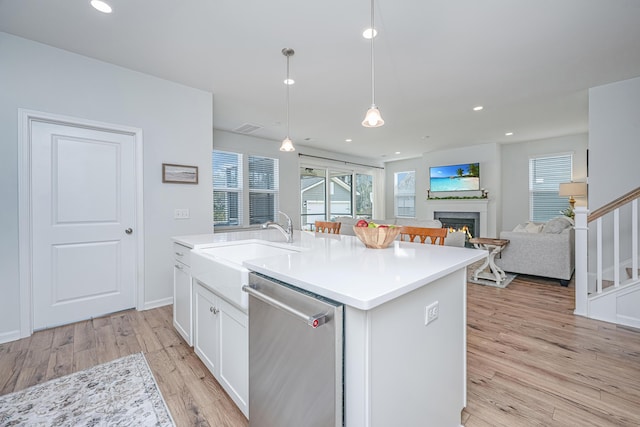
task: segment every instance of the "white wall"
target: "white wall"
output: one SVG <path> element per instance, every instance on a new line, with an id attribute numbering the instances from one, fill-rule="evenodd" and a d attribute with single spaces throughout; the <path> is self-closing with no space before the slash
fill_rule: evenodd
<path id="1" fill-rule="evenodd" d="M 640 77 L 593 88 L 589 90 L 589 210 L 592 211 L 605 205 L 615 199 L 640 186 L 640 174 L 638 170 L 640 155 Z M 622 262 L 631 260 L 631 248 L 630 211 L 629 207 L 621 209 L 620 220 L 620 258 Z M 603 234 L 603 263 L 606 279 L 613 273 L 607 272 L 607 267 L 612 265 L 613 253 L 613 242 L 610 234 Z M 611 216 L 603 218 L 603 229 L 605 233 L 613 229 Z M 594 233 L 589 233 L 591 254 L 595 250 Z M 590 271 L 595 271 L 593 263 L 595 257 L 590 257 Z M 640 317 L 640 309 L 636 317 Z M 623 271 L 623 278 L 627 277 Z"/>
<path id="2" fill-rule="evenodd" d="M 593 88 L 589 92 L 589 209 L 594 210 L 640 186 L 640 174 L 638 170 L 640 155 L 640 77 Z"/>
<path id="3" fill-rule="evenodd" d="M 306 162 L 330 164 L 337 164 L 341 162 L 331 162 L 324 160 L 318 160 L 304 157 L 300 159 L 299 154 L 305 154 L 374 166 L 381 166 L 381 164 L 371 160 L 302 146 L 294 144 L 296 151 L 292 152 L 284 152 L 278 151 L 282 141 L 274 141 L 247 135 L 239 134 L 215 129 L 213 135 L 213 148 L 219 150 L 227 150 L 247 154 L 260 155 L 279 159 L 280 189 L 279 209 L 290 216 L 296 229 L 300 229 L 300 183 L 299 166 L 301 161 Z M 280 222 L 284 221 L 281 217 Z"/>
<path id="4" fill-rule="evenodd" d="M 573 181 L 586 181 L 586 156 L 588 141 L 587 134 L 574 135 L 502 145 L 502 203 L 502 230 L 511 230 L 517 225 L 529 220 L 529 195 L 528 191 L 529 181 L 529 158 L 538 156 L 570 153 L 573 154 Z M 576 206 L 585 206 L 587 200 L 579 197 L 576 201 Z"/>
<path id="5" fill-rule="evenodd" d="M 428 208 L 427 193 L 429 186 L 429 167 L 468 163 L 480 162 L 480 186 L 489 192 L 488 217 L 488 230 L 481 231 L 482 237 L 495 237 L 501 220 L 499 207 L 501 202 L 501 175 L 500 146 L 494 143 L 424 153 L 422 157 L 411 159 L 389 162 L 385 164 L 386 181 L 385 192 L 386 218 L 394 218 L 394 172 L 416 170 L 416 219 L 434 219 L 427 217 Z M 447 193 L 437 196 L 442 197 L 447 195 L 460 196 L 475 196 L 481 193 L 476 191 L 474 192 Z"/>
<path id="6" fill-rule="evenodd" d="M 33 110 L 141 128 L 144 140 L 144 246 L 145 304 L 150 305 L 172 302 L 172 257 L 170 236 L 210 232 L 212 219 L 211 167 L 210 156 L 212 136 L 212 94 L 201 91 L 0 32 L 0 198 L 2 205 L 0 212 L 0 271 L 2 295 L 0 299 L 0 339 L 19 329 L 18 193 L 18 108 Z M 161 184 L 161 166 L 163 162 L 199 166 L 200 185 Z M 174 208 L 189 208 L 191 217 L 187 220 L 173 220 Z"/>

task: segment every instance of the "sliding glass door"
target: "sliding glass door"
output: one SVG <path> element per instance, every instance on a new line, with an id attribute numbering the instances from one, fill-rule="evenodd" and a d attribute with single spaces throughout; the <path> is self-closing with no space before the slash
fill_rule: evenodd
<path id="1" fill-rule="evenodd" d="M 313 225 L 316 220 L 325 221 L 334 219 L 339 216 L 356 216 L 371 219 L 373 207 L 374 176 L 367 174 L 330 168 L 303 166 L 300 170 L 301 208 L 301 229 L 306 230 L 313 230 Z"/>
<path id="2" fill-rule="evenodd" d="M 322 168 L 300 167 L 300 174 L 301 204 L 301 229 L 306 230 L 313 230 L 313 225 L 316 220 L 322 221 L 326 220 L 326 176 L 327 170 Z"/>

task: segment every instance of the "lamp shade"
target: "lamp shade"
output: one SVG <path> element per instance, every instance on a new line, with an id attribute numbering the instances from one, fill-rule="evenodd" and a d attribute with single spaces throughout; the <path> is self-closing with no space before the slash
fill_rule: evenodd
<path id="1" fill-rule="evenodd" d="M 570 182 L 568 183 L 563 183 L 559 184 L 559 196 L 572 197 L 570 196 L 577 197 L 582 197 L 587 196 L 587 183 L 581 182 Z"/>
<path id="2" fill-rule="evenodd" d="M 362 123 L 363 127 L 378 127 L 384 125 L 384 121 L 381 116 L 381 113 L 375 105 L 371 105 L 373 106 L 368 110 Z"/>
<path id="3" fill-rule="evenodd" d="M 295 151 L 292 141 L 289 137 L 286 137 L 282 142 L 282 144 L 280 148 L 280 151 L 284 151 L 288 152 Z"/>

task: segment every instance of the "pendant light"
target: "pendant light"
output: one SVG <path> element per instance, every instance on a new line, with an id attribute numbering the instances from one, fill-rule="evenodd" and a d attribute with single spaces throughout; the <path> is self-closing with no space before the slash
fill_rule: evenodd
<path id="1" fill-rule="evenodd" d="M 286 68 L 286 78 L 285 82 L 286 88 L 286 109 L 287 129 L 286 138 L 282 142 L 280 149 L 280 151 L 285 151 L 290 152 L 295 150 L 293 143 L 289 136 L 289 122 L 290 124 L 289 115 L 289 86 L 294 83 L 289 76 L 289 67 L 290 57 L 294 55 L 294 50 L 290 48 L 282 48 L 282 54 L 287 57 Z"/>
<path id="2" fill-rule="evenodd" d="M 375 89 L 374 66 L 374 40 L 376 32 L 374 28 L 374 0 L 371 0 L 371 75 L 371 82 L 372 102 L 371 106 L 367 112 L 362 123 L 363 127 L 379 127 L 384 125 L 384 121 L 378 108 L 375 104 Z"/>

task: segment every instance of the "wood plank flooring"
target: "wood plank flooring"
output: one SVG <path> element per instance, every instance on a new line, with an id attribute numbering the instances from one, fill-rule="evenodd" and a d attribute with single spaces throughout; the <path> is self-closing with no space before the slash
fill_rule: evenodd
<path id="1" fill-rule="evenodd" d="M 108 316 L 37 332 L 28 338 L 0 345 L 0 395 L 20 390 L 35 384 L 75 372 L 131 354 L 143 351 L 177 426 L 246 427 L 249 423 L 192 350 L 175 331 L 172 324 L 172 306 L 167 306 L 142 312 L 132 310 L 116 313 Z"/>
<path id="2" fill-rule="evenodd" d="M 640 426 L 640 330 L 587 319 L 573 315 L 574 301 L 574 287 L 563 288 L 554 281 L 519 275 L 506 289 L 502 289 L 468 283 L 468 404 L 462 415 L 463 424 L 467 427 L 488 426 L 599 426 Z"/>
<path id="3" fill-rule="evenodd" d="M 505 289 L 468 284 L 468 405 L 461 415 L 465 427 L 507 426 L 640 426 L 640 331 L 573 316 L 573 288 L 562 288 L 555 282 L 520 275 Z M 35 333 L 28 338 L 0 345 L 0 394 L 8 393 L 143 350 L 177 426 L 247 426 L 248 422 L 193 352 L 173 329 L 171 306 L 142 312 L 128 311 Z"/>

